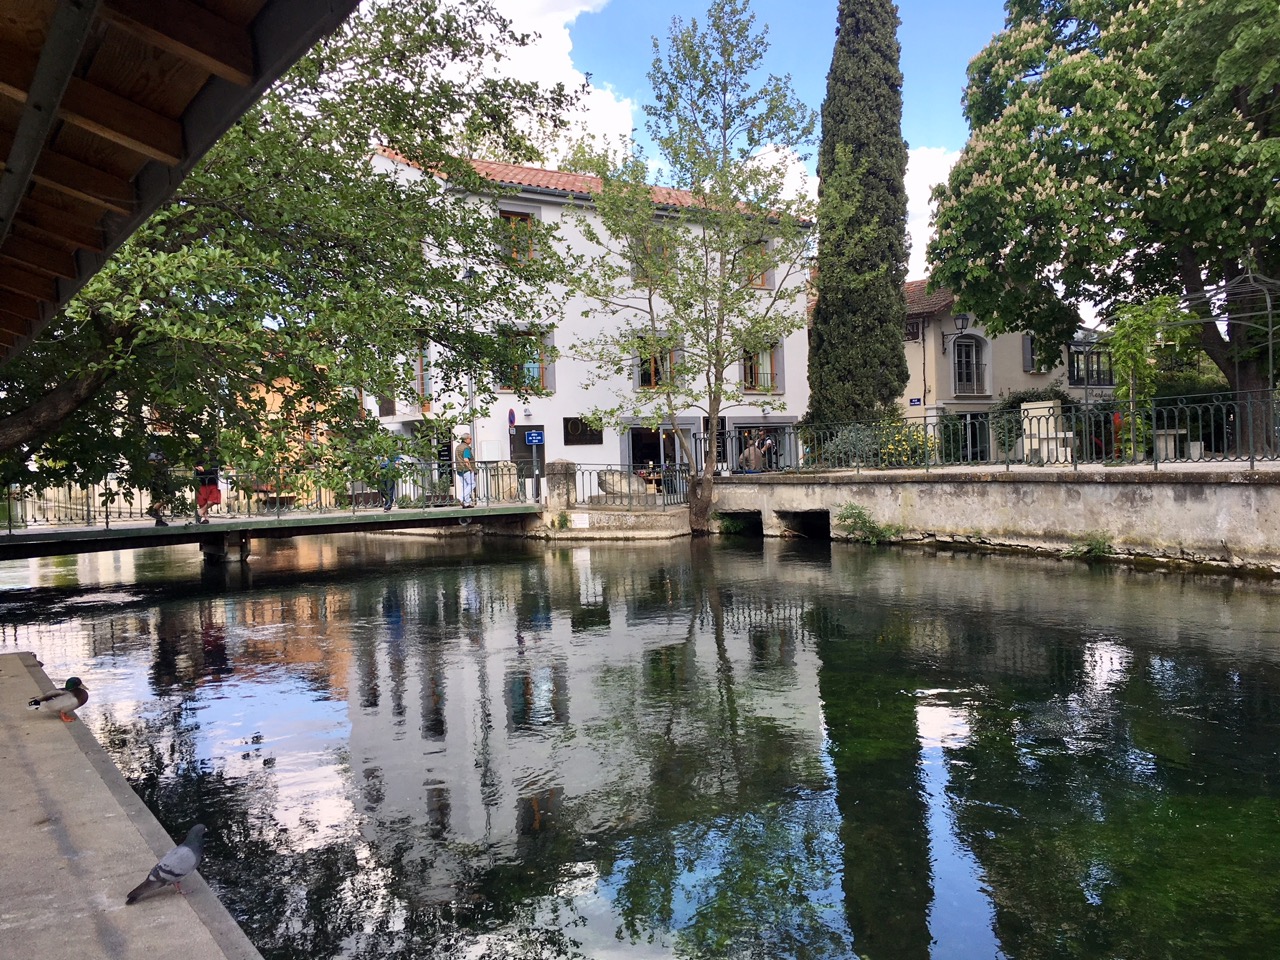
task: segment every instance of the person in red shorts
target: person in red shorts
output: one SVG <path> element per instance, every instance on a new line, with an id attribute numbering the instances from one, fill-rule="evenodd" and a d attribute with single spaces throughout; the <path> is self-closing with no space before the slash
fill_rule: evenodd
<path id="1" fill-rule="evenodd" d="M 201 459 L 195 466 L 197 523 L 206 525 L 209 521 L 208 516 L 211 506 L 221 503 L 221 492 L 219 486 L 219 465 L 211 453 L 206 450 Z"/>

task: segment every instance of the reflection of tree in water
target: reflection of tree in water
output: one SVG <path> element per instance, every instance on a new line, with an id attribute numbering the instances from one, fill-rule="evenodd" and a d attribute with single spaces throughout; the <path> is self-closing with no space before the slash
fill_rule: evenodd
<path id="1" fill-rule="evenodd" d="M 757 689 L 751 672 L 761 666 L 792 668 L 802 606 L 720 587 L 710 553 L 681 570 L 651 570 L 645 588 L 632 597 L 630 617 L 645 621 L 654 607 L 678 609 L 685 620 L 684 639 L 648 649 L 638 665 L 611 666 L 599 679 L 609 721 L 587 731 L 607 764 L 610 756 L 633 758 L 644 773 L 637 778 L 619 770 L 608 796 L 589 798 L 594 815 L 609 809 L 619 825 L 638 823 L 640 828 L 610 830 L 617 838 L 599 860 L 602 881 L 620 915 L 618 935 L 636 941 L 669 932 L 681 957 L 849 957 L 851 952 L 839 906 L 840 848 L 831 828 L 834 810 L 815 731 L 800 731 L 769 716 L 758 697 L 770 681 L 786 681 L 773 674 Z M 730 634 L 756 656 L 736 663 L 728 647 Z M 698 649 L 710 646 L 714 656 L 700 659 Z"/>
<path id="2" fill-rule="evenodd" d="M 597 737 L 600 763 L 618 765 L 617 778 L 586 793 L 550 780 L 520 791 L 517 810 L 494 810 L 516 824 L 510 846 L 464 845 L 451 825 L 449 785 L 424 784 L 413 808 L 393 809 L 387 772 L 378 762 L 358 761 L 347 776 L 362 826 L 330 834 L 317 823 L 279 819 L 274 771 L 266 765 L 241 776 L 233 764 L 201 760 L 196 689 L 210 674 L 187 660 L 202 657 L 203 615 L 193 623 L 185 607 L 152 653 L 155 692 L 190 699 L 150 707 L 143 721 L 107 722 L 103 737 L 121 768 L 172 834 L 198 819 L 211 828 L 204 873 L 267 959 L 301 957 L 576 957 L 577 896 L 587 884 L 616 899 L 623 938 L 670 935 L 681 957 L 849 957 L 839 904 L 840 851 L 829 824 L 836 813 L 822 761 L 818 714 L 796 726 L 769 696 L 794 684 L 802 604 L 719 587 L 711 559 L 656 553 L 644 563 L 619 550 L 616 565 L 588 578 L 528 570 L 522 564 L 465 566 L 431 575 L 389 578 L 295 599 L 328 606 L 330 630 L 342 630 L 349 671 L 326 673 L 311 650 L 293 649 L 289 677 L 316 668 L 315 686 L 351 683 L 350 706 L 380 713 L 394 723 L 421 707 L 413 732 L 426 744 L 444 744 L 453 724 L 445 721 L 447 650 L 474 656 L 481 669 L 499 648 L 485 633 L 501 615 L 516 631 L 501 673 L 481 674 L 480 700 L 508 714 L 478 715 L 484 737 Z M 607 729 L 589 731 L 570 709 L 572 659 L 557 659 L 549 629 L 581 630 L 573 615 L 591 608 L 591 623 L 629 620 L 657 636 L 674 631 L 677 640 L 611 660 L 586 682 L 602 688 Z M 256 637 L 238 633 L 233 658 L 246 676 L 283 656 L 264 631 Z M 452 904 L 441 896 L 441 871 L 452 879 Z M 266 609 L 241 619 L 269 628 Z"/>
<path id="3" fill-rule="evenodd" d="M 1024 960 L 1065 956 L 1163 957 L 1167 956 L 1258 957 L 1274 955 L 1280 924 L 1274 909 L 1280 892 L 1280 769 L 1274 745 L 1280 719 L 1275 670 L 1256 663 L 1246 671 L 1182 649 L 1177 660 L 1107 642 L 1089 646 L 1121 649 L 1125 662 L 1099 685 L 1080 666 L 1080 638 L 1056 639 L 1060 654 L 1048 658 L 1060 668 L 1042 677 L 1009 678 L 989 703 L 971 712 L 972 737 L 952 754 L 958 826 L 987 871 L 997 901 L 999 936 L 1010 954 Z"/>
<path id="4" fill-rule="evenodd" d="M 545 894 L 560 859 L 539 857 L 531 862 L 548 862 L 544 875 L 533 878 L 516 866 L 477 872 L 467 883 L 478 893 L 472 904 L 425 903 L 418 893 L 429 886 L 429 863 L 411 855 L 413 824 L 379 832 L 380 837 L 408 836 L 404 842 L 365 846 L 346 836 L 318 840 L 315 824 L 304 821 L 293 831 L 274 819 L 275 793 L 269 773 L 246 777 L 228 777 L 221 765 L 195 759 L 198 728 L 185 704 L 177 703 L 146 720 L 123 723 L 108 718 L 99 734 L 119 768 L 171 835 L 180 835 L 195 821 L 209 826 L 202 873 L 266 960 L 319 960 L 336 957 L 370 960 L 465 957 L 479 959 L 580 957 L 571 934 L 575 918 L 567 901 L 553 913 L 535 899 Z"/>
<path id="5" fill-rule="evenodd" d="M 844 861 L 843 889 L 848 920 L 857 948 L 867 956 L 925 960 L 932 955 L 928 916 L 931 897 L 929 840 L 920 773 L 920 748 L 914 692 L 923 673 L 901 655 L 913 637 L 908 621 L 879 610 L 818 607 L 807 616 L 806 624 L 818 638 L 822 662 L 820 686 L 836 778 Z"/>

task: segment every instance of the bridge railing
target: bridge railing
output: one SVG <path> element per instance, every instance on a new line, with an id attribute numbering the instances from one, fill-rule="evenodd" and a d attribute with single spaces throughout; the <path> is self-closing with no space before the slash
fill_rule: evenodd
<path id="1" fill-rule="evenodd" d="M 243 519 L 301 514 L 361 513 L 385 510 L 388 499 L 398 510 L 460 506 L 460 479 L 448 463 L 400 462 L 373 468 L 357 476 L 319 470 L 257 472 L 223 468 L 218 475 L 222 501 L 209 511 L 212 517 Z M 168 523 L 193 522 L 195 514 L 195 481 L 174 477 L 166 488 L 136 489 L 115 481 L 89 486 L 64 486 L 39 489 L 11 484 L 0 504 L 0 532 L 11 532 L 43 526 L 102 526 L 152 520 L 155 508 Z M 535 495 L 533 474 L 526 463 L 478 463 L 477 468 L 476 499 L 483 505 L 529 502 Z"/>
<path id="2" fill-rule="evenodd" d="M 566 509 L 576 506 L 612 506 L 630 508 L 663 508 L 682 506 L 688 503 L 689 472 L 686 466 L 663 465 L 632 467 L 613 464 L 565 464 L 553 462 L 547 466 L 546 494 L 548 509 Z"/>

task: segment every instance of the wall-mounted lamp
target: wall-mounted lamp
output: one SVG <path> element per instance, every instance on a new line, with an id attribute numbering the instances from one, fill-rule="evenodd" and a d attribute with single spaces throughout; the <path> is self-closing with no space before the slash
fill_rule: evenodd
<path id="1" fill-rule="evenodd" d="M 956 333 L 950 334 L 944 332 L 942 335 L 942 351 L 945 356 L 947 349 L 948 340 L 954 340 L 965 333 L 970 323 L 971 317 L 967 312 L 955 315 L 952 319 L 953 323 L 956 329 Z"/>
<path id="2" fill-rule="evenodd" d="M 525 406 L 523 409 L 523 416 L 530 419 L 533 415 L 531 407 Z"/>

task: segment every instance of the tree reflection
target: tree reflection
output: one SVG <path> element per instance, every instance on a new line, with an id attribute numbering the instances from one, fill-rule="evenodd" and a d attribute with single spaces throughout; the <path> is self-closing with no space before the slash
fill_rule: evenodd
<path id="1" fill-rule="evenodd" d="M 360 618 L 346 630 L 345 656 L 326 660 L 348 668 L 322 681 L 329 690 L 350 690 L 348 709 L 368 718 L 360 754 L 347 757 L 345 776 L 358 821 L 338 830 L 295 812 L 285 824 L 270 753 L 251 742 L 240 765 L 208 755 L 201 688 L 236 662 L 257 686 L 276 681 L 254 665 L 276 661 L 281 654 L 259 641 L 229 650 L 204 608 L 177 604 L 162 618 L 150 668 L 157 699 L 140 719 L 106 719 L 101 733 L 127 777 L 171 833 L 198 819 L 210 828 L 204 873 L 266 958 L 585 957 L 580 941 L 582 882 L 610 900 L 623 941 L 663 940 L 681 957 L 848 957 L 850 950 L 839 904 L 841 857 L 816 711 L 798 726 L 777 691 L 813 682 L 798 674 L 796 643 L 802 606 L 721 587 L 713 556 L 681 557 L 601 571 L 606 580 L 525 569 L 470 566 L 438 571 L 428 580 L 395 577 L 343 587 L 326 582 L 321 596 L 284 604 L 322 609 L 339 631 L 339 610 Z M 408 796 L 394 745 L 408 733 L 436 752 L 471 737 L 486 818 L 496 818 L 493 834 L 468 835 L 453 782 L 430 780 Z M 581 635 L 580 611 L 603 608 L 593 624 L 625 618 L 665 639 L 637 652 L 609 653 L 586 674 L 546 647 L 558 629 Z M 518 787 L 514 811 L 506 806 L 522 744 L 545 740 L 608 773 L 587 788 L 553 777 Z M 462 691 L 457 668 L 462 655 L 474 660 L 476 711 L 454 729 Z M 303 668 L 318 661 L 295 638 L 286 656 Z M 514 628 L 514 644 L 504 644 L 496 622 Z M 262 621 L 246 609 L 240 621 Z"/>

